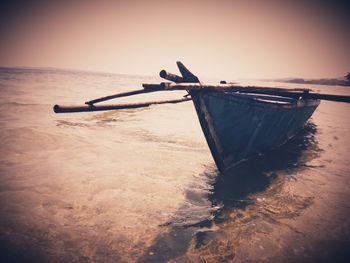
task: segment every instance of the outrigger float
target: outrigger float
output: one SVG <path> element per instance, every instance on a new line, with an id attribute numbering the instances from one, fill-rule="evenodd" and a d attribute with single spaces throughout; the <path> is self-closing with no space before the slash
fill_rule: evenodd
<path id="1" fill-rule="evenodd" d="M 88 101 L 83 106 L 64 106 L 54 105 L 54 113 L 86 112 L 137 108 L 166 103 L 179 103 L 192 100 L 208 145 L 218 169 L 222 172 L 240 162 L 257 154 L 266 152 L 283 144 L 297 133 L 309 119 L 320 103 L 320 99 L 341 102 L 350 102 L 350 96 L 345 96 L 315 93 L 308 89 L 292 89 L 249 86 L 245 87 L 234 84 L 206 85 L 200 82 L 198 78 L 185 67 L 181 62 L 176 62 L 182 77 L 163 70 L 159 73 L 161 77 L 172 82 L 163 82 L 159 84 L 143 84 L 143 89 L 129 92 L 120 93 Z M 158 91 L 171 91 L 174 90 L 183 90 L 189 92 L 186 96 L 180 99 L 127 104 L 98 105 L 99 102 L 117 98 Z"/>

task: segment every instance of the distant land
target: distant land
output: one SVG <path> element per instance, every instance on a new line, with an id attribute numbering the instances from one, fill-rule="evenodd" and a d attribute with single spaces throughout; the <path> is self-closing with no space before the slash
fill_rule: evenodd
<path id="1" fill-rule="evenodd" d="M 346 86 L 350 86 L 350 72 L 348 75 L 342 78 L 322 79 L 309 79 L 297 78 L 277 79 L 270 80 L 270 81 L 279 82 L 293 83 L 304 84 L 308 84 L 327 85 L 335 85 Z"/>

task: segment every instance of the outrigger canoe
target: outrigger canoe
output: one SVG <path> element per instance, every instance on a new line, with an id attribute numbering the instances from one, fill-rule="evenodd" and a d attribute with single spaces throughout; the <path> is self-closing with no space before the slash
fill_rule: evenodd
<path id="1" fill-rule="evenodd" d="M 238 163 L 255 155 L 264 153 L 285 143 L 301 129 L 312 115 L 320 103 L 320 99 L 344 102 L 350 102 L 350 97 L 337 95 L 313 93 L 308 89 L 291 89 L 256 87 L 244 87 L 233 84 L 205 85 L 180 62 L 177 63 L 182 76 L 175 75 L 162 70 L 159 76 L 173 82 L 157 84 L 143 84 L 143 89 L 104 97 L 89 101 L 81 106 L 63 106 L 55 105 L 53 109 L 56 113 L 123 109 L 145 107 L 155 104 L 176 103 L 192 100 L 208 145 L 219 171 L 223 172 Z M 164 90 L 186 90 L 189 94 L 182 99 L 131 104 L 98 105 L 99 102 L 126 96 Z"/>

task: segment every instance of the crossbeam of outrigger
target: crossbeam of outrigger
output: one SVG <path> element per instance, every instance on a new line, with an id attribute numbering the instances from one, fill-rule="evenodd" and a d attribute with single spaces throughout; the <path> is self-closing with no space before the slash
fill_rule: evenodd
<path id="1" fill-rule="evenodd" d="M 135 108 L 148 107 L 152 105 L 156 105 L 172 103 L 179 103 L 191 100 L 191 96 L 184 97 L 179 99 L 155 101 L 151 101 L 138 103 L 112 104 L 107 104 L 99 105 L 98 103 L 118 98 L 154 92 L 163 91 L 183 90 L 188 92 L 193 91 L 207 90 L 221 92 L 231 92 L 257 94 L 262 94 L 300 99 L 318 99 L 350 103 L 350 96 L 327 94 L 315 93 L 308 89 L 302 89 L 298 88 L 294 89 L 268 87 L 248 86 L 241 86 L 234 84 L 229 84 L 209 85 L 200 83 L 198 78 L 193 74 L 180 62 L 177 62 L 178 66 L 182 76 L 170 73 L 164 70 L 160 71 L 159 76 L 172 82 L 163 82 L 159 84 L 143 84 L 143 89 L 120 93 L 115 94 L 98 98 L 85 102 L 85 105 L 76 105 L 68 106 L 54 105 L 53 109 L 55 113 L 62 113 L 85 112 L 112 110 L 128 109 Z"/>

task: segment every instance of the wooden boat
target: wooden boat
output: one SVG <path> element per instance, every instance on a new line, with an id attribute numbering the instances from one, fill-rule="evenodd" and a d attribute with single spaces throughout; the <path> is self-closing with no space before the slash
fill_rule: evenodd
<path id="1" fill-rule="evenodd" d="M 207 142 L 218 169 L 222 172 L 240 162 L 250 157 L 270 150 L 281 145 L 294 136 L 304 125 L 319 105 L 321 99 L 344 102 L 350 102 L 350 97 L 337 95 L 313 93 L 308 89 L 289 89 L 258 87 L 243 87 L 232 84 L 210 85 L 201 84 L 198 78 L 189 71 L 181 62 L 176 62 L 183 77 L 161 70 L 160 76 L 174 83 L 148 84 L 143 84 L 143 90 L 121 93 L 88 101 L 82 106 L 64 106 L 54 105 L 55 113 L 107 110 L 144 107 L 156 104 L 185 102 L 192 99 L 203 131 Z M 186 90 L 190 96 L 181 99 L 133 104 L 96 105 L 96 103 L 115 98 L 150 92 L 167 90 Z"/>
<path id="2" fill-rule="evenodd" d="M 263 153 L 282 144 L 295 135 L 311 116 L 316 109 L 320 102 L 319 100 L 307 99 L 298 99 L 274 96 L 263 96 L 255 94 L 244 94 L 232 92 L 201 91 L 203 92 L 191 92 L 191 96 L 202 128 L 209 147 L 216 164 L 220 171 L 223 171 L 239 162 L 259 153 Z"/>
<path id="3" fill-rule="evenodd" d="M 264 94 L 248 93 L 241 93 L 238 91 L 222 91 L 217 89 L 207 90 L 189 90 L 191 96 L 204 134 L 212 155 L 219 170 L 222 172 L 240 162 L 254 155 L 265 152 L 281 145 L 294 136 L 303 126 L 311 116 L 321 101 L 317 99 L 305 99 L 301 97 L 279 96 L 273 96 Z M 177 81 L 194 82 L 199 82 L 198 78 L 191 73 L 183 64 L 178 63 L 179 68 L 183 76 L 183 80 L 176 79 Z M 309 92 L 309 90 L 301 89 L 300 91 Z M 163 71 L 163 77 L 166 77 Z"/>

